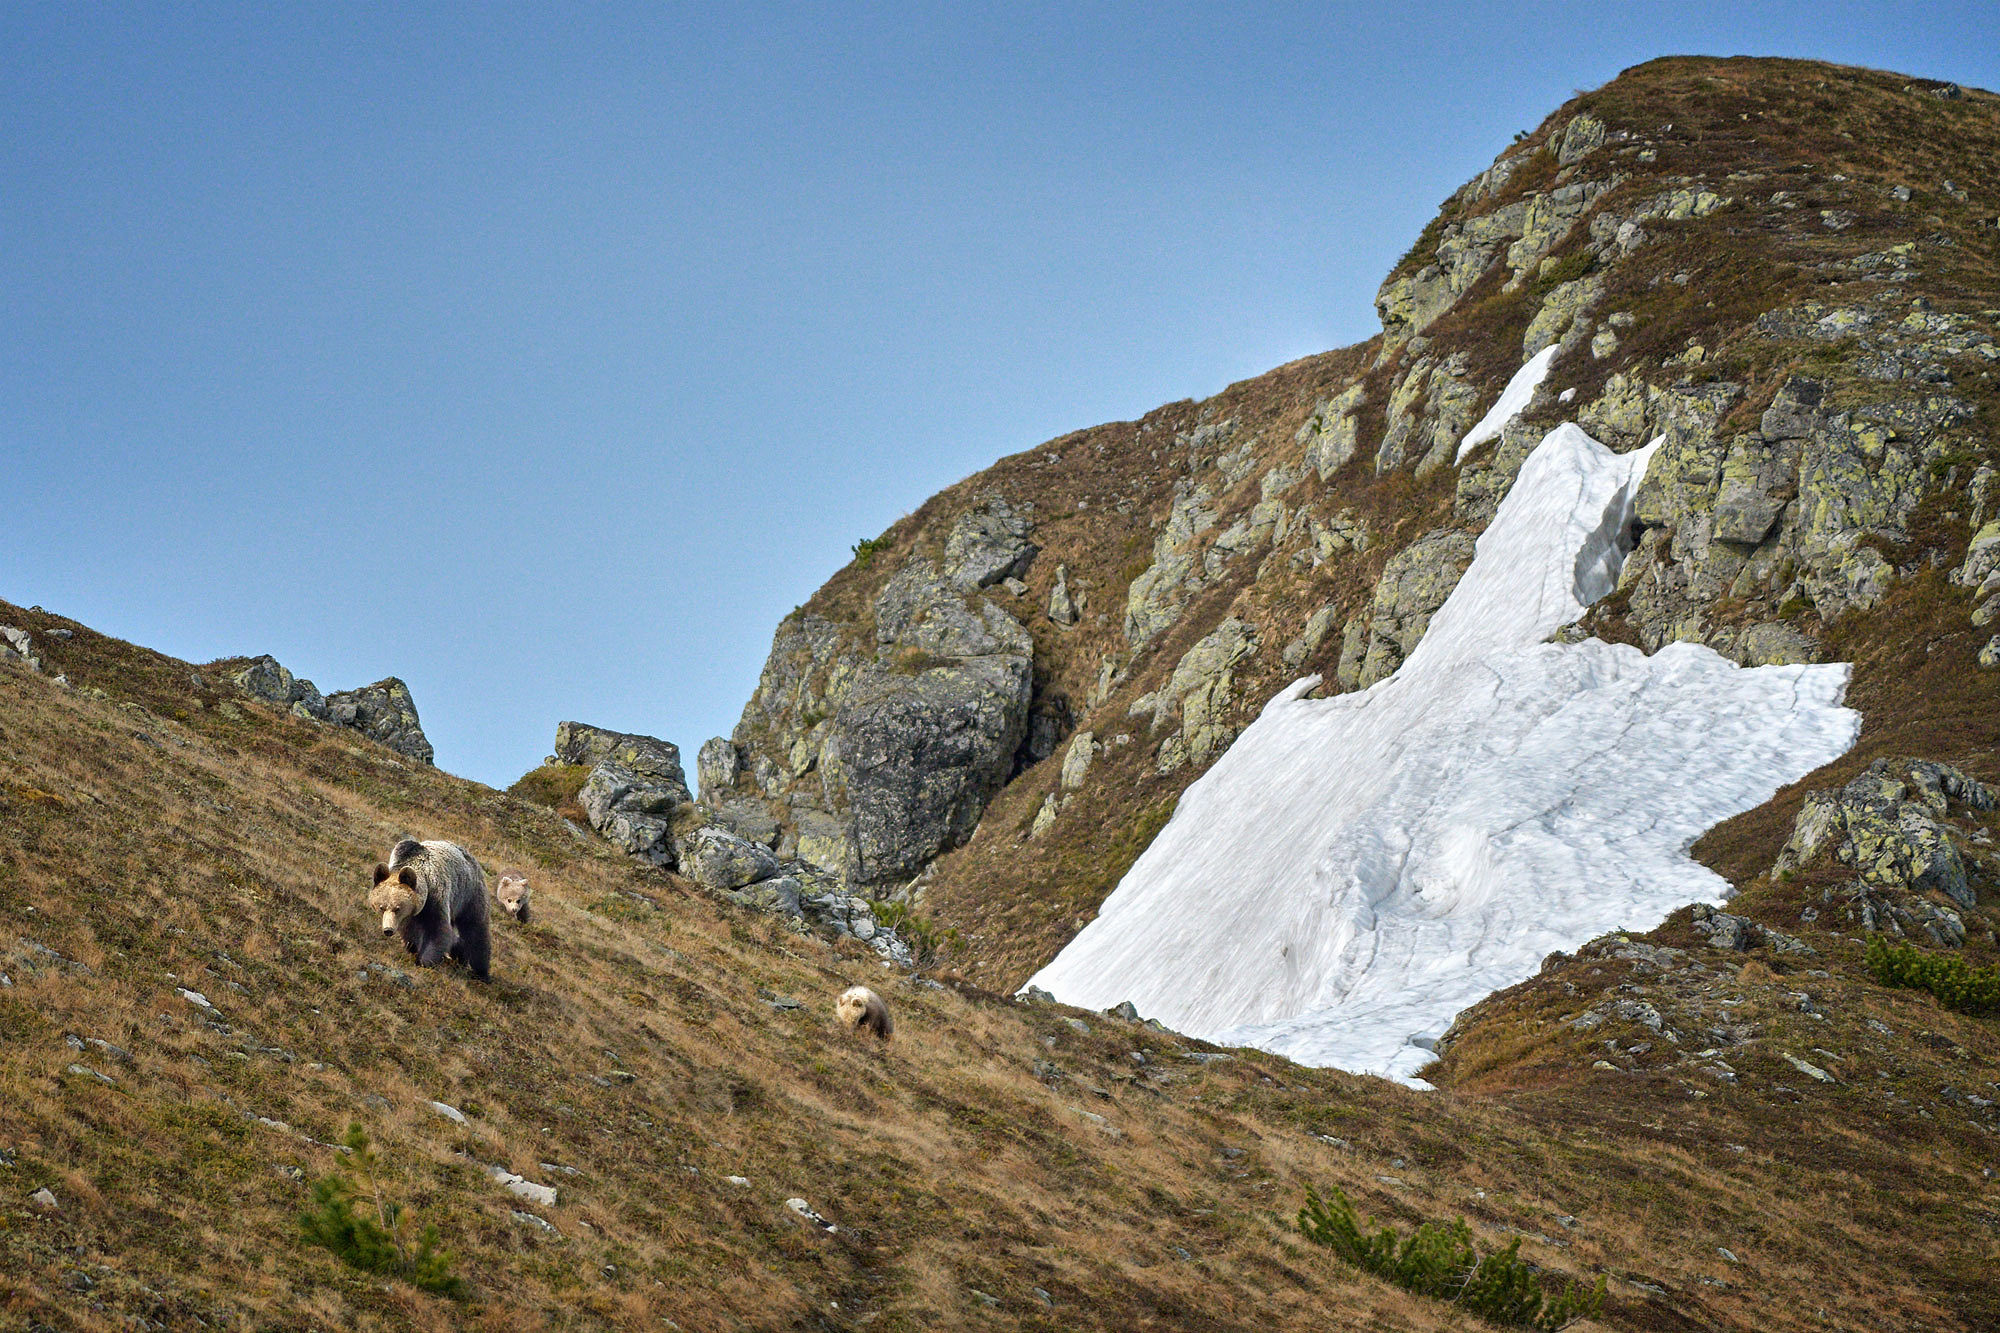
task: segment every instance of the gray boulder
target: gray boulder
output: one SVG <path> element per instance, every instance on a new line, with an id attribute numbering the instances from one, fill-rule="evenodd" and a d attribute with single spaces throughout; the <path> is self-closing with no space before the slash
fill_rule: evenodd
<path id="1" fill-rule="evenodd" d="M 1783 873 L 1826 854 L 1854 870 L 1862 887 L 1915 898 L 1935 892 L 1964 909 L 1976 904 L 1964 859 L 1944 821 L 1952 805 L 1982 811 L 1993 809 L 1994 792 L 1954 767 L 1924 761 L 1883 759 L 1839 790 L 1815 792 L 1807 797 L 1773 871 Z"/>
<path id="2" fill-rule="evenodd" d="M 676 864 L 673 830 L 678 811 L 692 803 L 675 745 L 653 737 L 612 731 L 566 720 L 558 726 L 554 750 L 559 763 L 592 766 L 577 799 L 595 831 L 626 853 L 669 868 Z"/>
<path id="3" fill-rule="evenodd" d="M 961 592 L 991 586 L 1004 580 L 1023 577 L 1040 548 L 1027 538 L 1034 527 L 1030 518 L 997 496 L 989 498 L 983 506 L 959 516 L 946 540 L 943 560 L 946 579 Z"/>
<path id="4" fill-rule="evenodd" d="M 406 684 L 398 678 L 390 677 L 368 686 L 327 696 L 325 702 L 326 720 L 357 730 L 407 757 L 426 764 L 434 764 L 434 750 L 423 733 L 413 700 Z"/>
<path id="5" fill-rule="evenodd" d="M 877 669 L 858 684 L 836 717 L 821 760 L 827 794 L 848 816 L 837 847 L 810 848 L 802 832 L 800 853 L 855 883 L 876 883 L 913 874 L 935 856 L 966 841 L 987 804 L 1011 774 L 1014 755 L 1025 736 L 1032 685 L 1031 656 L 1025 651 L 968 657 L 932 666 L 912 676 Z"/>
<path id="6" fill-rule="evenodd" d="M 677 850 L 681 872 L 704 887 L 721 892 L 733 891 L 778 876 L 779 864 L 767 849 L 712 824 L 700 827 L 680 842 Z"/>
<path id="7" fill-rule="evenodd" d="M 229 677 L 236 685 L 254 698 L 303 718 L 322 721 L 328 719 L 328 705 L 326 699 L 310 680 L 296 677 L 272 656 L 261 655 Z"/>
<path id="8" fill-rule="evenodd" d="M 42 669 L 42 664 L 34 652 L 31 638 L 25 631 L 13 626 L 0 626 L 0 661 L 17 661 L 38 672 Z"/>
<path id="9" fill-rule="evenodd" d="M 1052 622 L 1065 626 L 1073 626 L 1079 620 L 1079 609 L 1068 585 L 1068 572 L 1066 567 L 1059 564 L 1055 583 L 1051 590 L 1047 613 Z"/>

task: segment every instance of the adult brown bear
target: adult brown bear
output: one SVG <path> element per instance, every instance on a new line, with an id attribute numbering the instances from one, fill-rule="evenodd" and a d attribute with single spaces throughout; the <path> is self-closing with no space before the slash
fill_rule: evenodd
<path id="1" fill-rule="evenodd" d="M 444 841 L 424 841 L 404 838 L 395 845 L 386 864 L 377 864 L 368 906 L 380 915 L 383 935 L 400 934 L 418 966 L 433 966 L 448 956 L 462 962 L 478 979 L 489 980 L 491 949 L 489 917 L 485 882 L 476 861 L 458 845 Z"/>

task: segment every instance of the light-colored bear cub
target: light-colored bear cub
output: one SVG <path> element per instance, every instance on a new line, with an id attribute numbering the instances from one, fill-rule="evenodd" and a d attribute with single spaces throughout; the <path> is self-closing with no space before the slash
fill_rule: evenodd
<path id="1" fill-rule="evenodd" d="M 375 866 L 374 885 L 367 899 L 370 910 L 379 914 L 383 935 L 400 934 L 418 966 L 434 966 L 448 956 L 462 962 L 478 979 L 489 979 L 491 948 L 489 917 L 484 879 L 476 861 L 460 846 L 446 841 L 418 841 L 404 837 L 392 850 L 388 863 Z"/>
<path id="2" fill-rule="evenodd" d="M 866 1029 L 885 1042 L 891 1039 L 894 1029 L 894 1024 L 885 1001 L 868 987 L 856 985 L 840 994 L 836 1003 L 836 1012 L 841 1021 L 854 1028 Z"/>
<path id="3" fill-rule="evenodd" d="M 495 896 L 503 911 L 525 925 L 530 920 L 530 886 L 524 874 L 503 871 L 498 878 L 495 889 Z"/>

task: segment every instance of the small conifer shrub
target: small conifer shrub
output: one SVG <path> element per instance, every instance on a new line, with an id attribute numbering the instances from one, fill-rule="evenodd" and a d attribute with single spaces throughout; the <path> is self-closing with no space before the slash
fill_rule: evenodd
<path id="1" fill-rule="evenodd" d="M 327 1249 L 350 1266 L 362 1271 L 401 1277 L 425 1292 L 460 1299 L 467 1294 L 465 1281 L 450 1272 L 452 1255 L 439 1248 L 437 1227 L 427 1224 L 411 1243 L 408 1234 L 411 1225 L 402 1205 L 385 1198 L 378 1178 L 379 1160 L 360 1124 L 350 1124 L 342 1143 L 350 1151 L 337 1161 L 335 1172 L 319 1179 L 311 1187 L 312 1207 L 299 1216 L 304 1240 Z"/>
<path id="2" fill-rule="evenodd" d="M 1879 935 L 1868 942 L 1866 964 L 1873 977 L 1883 985 L 1924 990 L 1936 997 L 1945 1007 L 1973 1015 L 1990 1015 L 2000 1011 L 2000 966 L 1975 967 L 1960 956 L 1926 953 L 1909 944 L 1890 944 Z"/>
<path id="3" fill-rule="evenodd" d="M 1494 1324 L 1554 1332 L 1572 1320 L 1600 1313 L 1606 1293 L 1602 1276 L 1592 1288 L 1579 1290 L 1573 1282 L 1553 1298 L 1543 1291 L 1532 1265 L 1518 1257 L 1518 1238 L 1501 1250 L 1479 1256 L 1463 1218 L 1449 1225 L 1427 1221 L 1405 1238 L 1386 1226 L 1370 1232 L 1343 1191 L 1335 1187 L 1328 1202 L 1311 1189 L 1299 1216 L 1300 1231 L 1310 1240 L 1327 1247 L 1352 1264 L 1415 1293 L 1450 1302 Z"/>

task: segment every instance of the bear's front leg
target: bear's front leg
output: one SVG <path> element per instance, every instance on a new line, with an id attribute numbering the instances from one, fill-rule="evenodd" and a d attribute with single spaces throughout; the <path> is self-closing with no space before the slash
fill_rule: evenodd
<path id="1" fill-rule="evenodd" d="M 451 927 L 447 926 L 428 937 L 418 957 L 418 965 L 423 966 L 437 966 L 457 943 L 457 934 Z"/>

